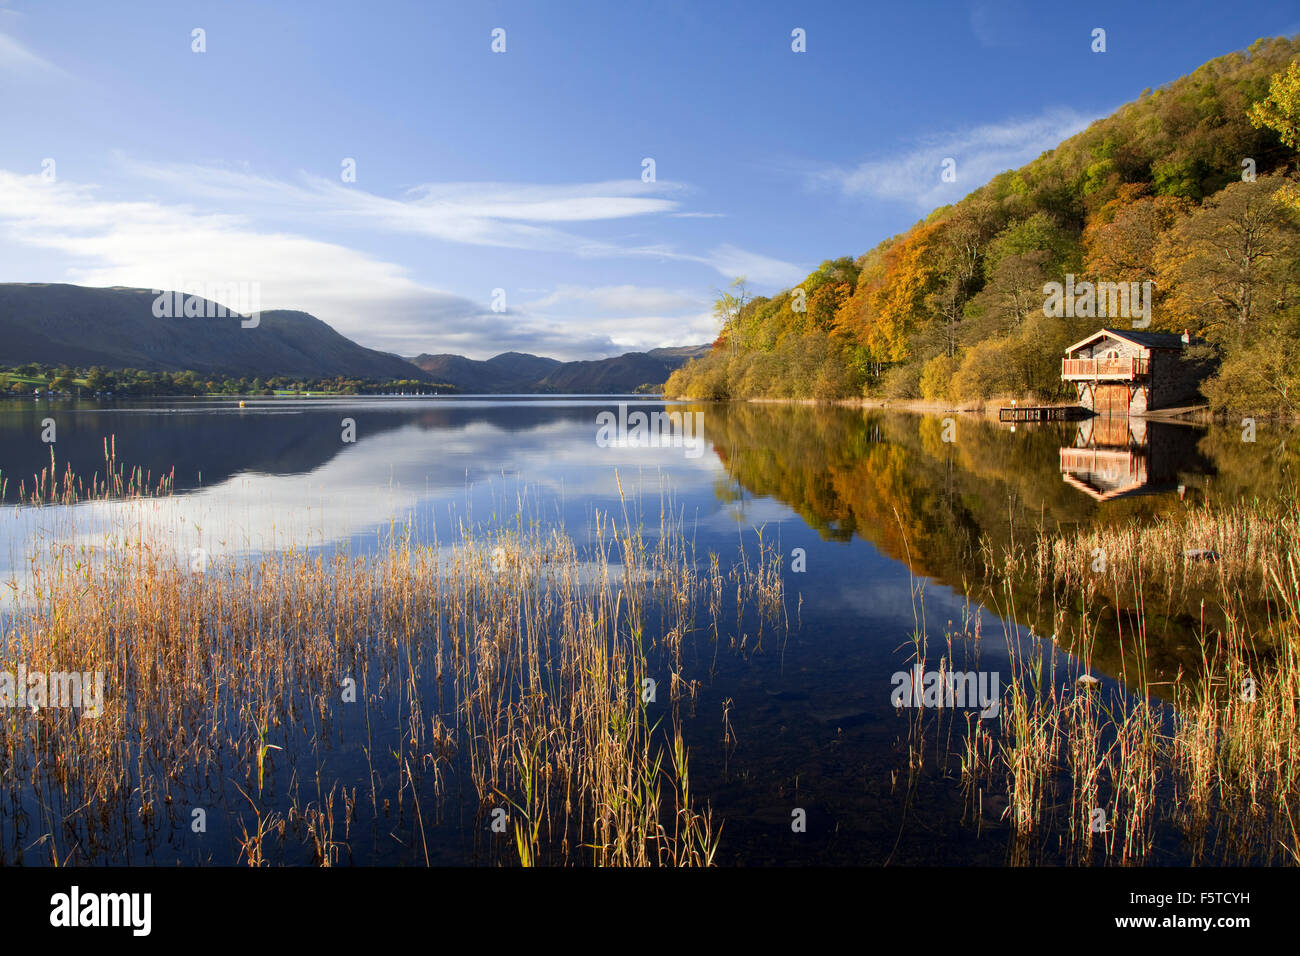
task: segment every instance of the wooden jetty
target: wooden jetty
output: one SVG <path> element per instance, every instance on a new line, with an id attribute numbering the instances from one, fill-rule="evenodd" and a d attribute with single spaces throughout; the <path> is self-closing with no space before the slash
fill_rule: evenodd
<path id="1" fill-rule="evenodd" d="M 1003 422 L 1034 422 L 1068 420 L 1077 420 L 1090 417 L 1094 414 L 1091 410 L 1077 405 L 1071 406 L 1020 406 L 1002 407 L 999 412 L 999 420 Z"/>

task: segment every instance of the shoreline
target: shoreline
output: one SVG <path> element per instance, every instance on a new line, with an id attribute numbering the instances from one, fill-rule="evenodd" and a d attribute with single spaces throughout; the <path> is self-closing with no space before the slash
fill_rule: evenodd
<path id="1" fill-rule="evenodd" d="M 803 398 L 780 398 L 752 397 L 743 399 L 728 399 L 723 401 L 756 404 L 819 405 L 912 412 L 919 414 L 957 414 L 983 417 L 998 420 L 998 411 L 1013 402 L 1021 406 L 1065 408 L 1078 407 L 1077 403 L 1063 402 L 1039 403 L 1031 398 L 974 399 L 956 403 L 918 399 L 888 399 L 867 397 L 826 400 Z M 1228 413 L 1213 413 L 1208 404 L 1162 409 L 1127 417 L 1180 424 L 1208 424 L 1228 422 Z M 664 396 L 665 400 L 680 402 L 711 401 L 683 396 Z M 1257 414 L 1256 418 L 1266 421 L 1297 421 L 1293 419 Z"/>

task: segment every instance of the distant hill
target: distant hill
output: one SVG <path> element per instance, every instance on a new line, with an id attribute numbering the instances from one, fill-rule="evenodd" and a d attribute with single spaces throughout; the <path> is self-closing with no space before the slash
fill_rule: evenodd
<path id="1" fill-rule="evenodd" d="M 462 392 L 489 393 L 531 392 L 536 390 L 533 386 L 562 363 L 557 360 L 508 351 L 485 361 L 471 359 L 455 354 L 422 354 L 409 361 L 439 382 L 452 385 Z"/>
<path id="2" fill-rule="evenodd" d="M 64 284 L 0 283 L 0 368 L 28 364 L 176 372 L 188 370 L 207 375 L 266 378 L 284 376 L 319 379 L 338 376 L 373 380 L 412 379 L 454 386 L 460 391 L 476 393 L 536 393 L 631 392 L 641 386 L 662 384 L 676 368 L 708 351 L 708 346 L 657 349 L 600 360 L 568 362 L 517 352 L 505 352 L 483 362 L 452 354 L 422 355 L 413 360 L 360 346 L 307 312 L 284 310 L 263 311 L 256 327 L 243 328 L 240 316 L 192 318 L 159 318 L 154 315 L 155 294 L 150 290 L 118 287 L 94 288 Z"/>
<path id="3" fill-rule="evenodd" d="M 8 284 L 0 284 L 0 365 L 11 366 L 30 363 L 79 367 L 132 368 L 153 371 L 184 371 L 246 377 L 295 376 L 318 378 L 338 376 L 373 380 L 406 379 L 429 380 L 427 374 L 396 355 L 364 348 L 306 312 L 279 310 L 261 312 L 259 325 L 244 329 L 238 316 L 218 318 L 156 318 L 153 312 L 154 295 L 151 290 L 116 287 L 94 288 L 63 284 Z"/>
<path id="4" fill-rule="evenodd" d="M 630 352 L 620 356 L 598 360 L 564 362 L 517 352 L 503 353 L 483 362 L 452 354 L 420 355 L 410 361 L 436 380 L 455 386 L 462 392 L 479 393 L 587 393 L 632 392 L 642 385 L 661 385 L 672 372 L 689 360 L 708 353 L 709 345 L 656 349 L 648 352 Z"/>
<path id="5" fill-rule="evenodd" d="M 498 373 L 508 377 L 512 380 L 533 380 L 543 378 L 565 364 L 556 359 L 517 352 L 506 352 L 493 357 L 486 362 Z"/>

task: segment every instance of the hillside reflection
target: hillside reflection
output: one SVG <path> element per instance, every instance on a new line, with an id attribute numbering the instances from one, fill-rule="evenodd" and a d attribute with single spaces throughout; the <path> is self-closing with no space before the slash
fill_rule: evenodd
<path id="1" fill-rule="evenodd" d="M 919 574 L 1000 604 L 1008 597 L 989 587 L 986 563 L 1014 544 L 1025 544 L 1041 531 L 1142 520 L 1211 500 L 1246 500 L 1279 494 L 1293 482 L 1295 445 L 1279 433 L 1245 443 L 1237 430 L 1119 419 L 1011 427 L 976 418 L 958 417 L 945 438 L 944 419 L 933 416 L 838 407 L 740 404 L 708 407 L 709 436 L 728 477 L 718 496 L 738 501 L 768 497 L 788 505 L 827 540 L 846 541 L 858 536 Z M 1174 611 L 1155 623 L 1149 650 L 1155 672 L 1171 672 L 1191 656 L 1191 617 Z M 1134 611 L 1133 603 L 1112 598 L 1100 625 L 1117 639 L 1099 641 L 1097 662 L 1119 664 L 1119 622 Z M 1051 629 L 1050 613 L 1041 612 L 1043 596 L 1019 586 L 1010 593 L 1018 616 Z"/>

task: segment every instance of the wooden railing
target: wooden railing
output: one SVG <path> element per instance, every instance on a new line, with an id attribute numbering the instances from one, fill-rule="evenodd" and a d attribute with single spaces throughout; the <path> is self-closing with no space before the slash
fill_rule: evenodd
<path id="1" fill-rule="evenodd" d="M 1112 477 L 1126 475 L 1145 475 L 1145 455 L 1130 449 L 1091 449 L 1066 447 L 1060 449 L 1060 469 L 1062 473 L 1071 472 L 1088 472 L 1096 474 L 1104 474 Z"/>
<path id="2" fill-rule="evenodd" d="M 1086 378 L 1099 379 L 1103 378 L 1134 379 L 1146 377 L 1149 373 L 1149 359 L 1141 357 L 1121 358 L 1071 359 L 1063 359 L 1062 377 L 1066 379 L 1077 378 Z"/>

